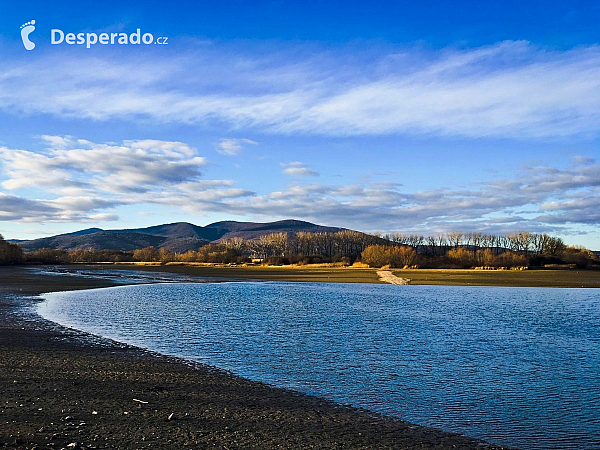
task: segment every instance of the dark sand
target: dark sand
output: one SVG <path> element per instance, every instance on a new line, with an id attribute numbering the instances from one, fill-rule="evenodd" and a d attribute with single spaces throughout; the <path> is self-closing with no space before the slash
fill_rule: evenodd
<path id="1" fill-rule="evenodd" d="M 294 449 L 501 449 L 469 438 L 414 425 L 395 419 L 340 405 L 321 399 L 247 380 L 213 369 L 158 355 L 65 329 L 24 311 L 22 307 L 40 301 L 33 297 L 42 292 L 112 286 L 111 279 L 43 275 L 30 268 L 0 267 L 0 447 L 29 449 L 38 448 L 100 448 L 133 449 L 149 448 Z"/>

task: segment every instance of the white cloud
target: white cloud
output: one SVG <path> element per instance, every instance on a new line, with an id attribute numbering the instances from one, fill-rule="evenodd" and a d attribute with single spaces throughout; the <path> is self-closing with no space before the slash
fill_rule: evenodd
<path id="1" fill-rule="evenodd" d="M 564 169 L 545 166 L 527 168 L 517 177 L 480 183 L 477 187 L 466 189 L 437 189 L 415 192 L 404 192 L 402 185 L 374 183 L 363 185 L 358 184 L 343 186 L 316 184 L 291 186 L 284 190 L 246 199 L 242 202 L 235 200 L 228 203 L 232 211 L 248 215 L 287 218 L 292 217 L 357 228 L 362 230 L 407 231 L 424 233 L 457 229 L 503 232 L 522 230 L 553 232 L 557 230 L 567 232 L 572 224 L 600 225 L 600 164 L 582 166 L 577 165 Z"/>
<path id="2" fill-rule="evenodd" d="M 307 164 L 300 162 L 293 162 L 289 163 L 280 163 L 281 167 L 285 167 L 282 172 L 285 174 L 295 176 L 319 176 L 318 172 L 310 169 Z"/>
<path id="3" fill-rule="evenodd" d="M 223 139 L 218 143 L 216 144 L 216 148 L 217 152 L 223 154 L 223 155 L 234 156 L 240 153 L 243 148 L 243 144 L 257 145 L 258 142 L 248 139 L 233 139 Z"/>
<path id="4" fill-rule="evenodd" d="M 196 150 L 179 142 L 153 141 L 126 141 L 121 145 L 96 144 L 86 141 L 75 141 L 45 136 L 46 143 L 58 143 L 58 148 L 51 147 L 44 153 L 21 150 L 14 150 L 0 146 L 0 160 L 5 163 L 8 179 L 1 183 L 3 187 L 11 190 L 34 186 L 44 186 L 51 192 L 66 194 L 76 191 L 97 189 L 114 192 L 149 192 L 159 186 L 198 177 L 201 169 L 206 165 L 206 158 L 195 156 Z M 82 147 L 77 146 L 83 143 Z"/>
<path id="5" fill-rule="evenodd" d="M 89 215 L 89 219 L 90 221 L 99 222 L 104 222 L 117 221 L 119 220 L 119 216 L 115 214 L 109 213 L 100 213 L 96 214 L 91 214 Z"/>
<path id="6" fill-rule="evenodd" d="M 546 165 L 527 167 L 514 177 L 482 182 L 467 188 L 442 188 L 411 192 L 400 184 L 363 182 L 336 185 L 323 183 L 291 184 L 284 189 L 258 193 L 238 186 L 235 180 L 203 178 L 201 171 L 208 162 L 186 143 L 142 140 L 108 144 L 77 140 L 45 139 L 49 143 L 56 143 L 59 148 L 49 148 L 39 153 L 2 147 L 0 151 L 4 181 L 1 186 L 10 193 L 0 193 L 0 220 L 18 222 L 71 222 L 116 220 L 116 207 L 158 205 L 194 214 L 218 213 L 232 216 L 272 218 L 295 218 L 371 231 L 404 231 L 428 233 L 458 229 L 498 232 L 524 230 L 569 233 L 580 226 L 600 226 L 600 164 L 588 158 L 575 158 L 570 167 L 560 168 Z M 283 171 L 293 175 L 317 174 L 303 162 L 281 163 Z"/>
<path id="7" fill-rule="evenodd" d="M 11 221 L 22 222 L 39 220 L 43 220 L 47 217 L 51 217 L 60 212 L 56 208 L 43 201 L 37 200 L 33 200 L 17 196 L 0 193 L 0 220 L 5 221 Z"/>
<path id="8" fill-rule="evenodd" d="M 26 221 L 30 220 L 68 222 L 99 220 L 117 220 L 113 211 L 117 206 L 139 204 L 161 204 L 178 207 L 210 203 L 224 199 L 252 195 L 252 192 L 234 188 L 232 180 L 211 180 L 201 179 L 203 169 L 207 164 L 207 159 L 197 155 L 197 150 L 184 143 L 152 140 L 131 140 L 118 144 L 100 144 L 70 137 L 52 136 L 43 136 L 43 140 L 50 146 L 44 152 L 38 152 L 0 147 L 0 160 L 4 181 L 0 184 L 4 189 L 15 192 L 27 189 L 27 198 L 14 195 L 0 194 L 1 217 L 5 220 Z M 35 194 L 40 199 L 30 199 Z"/>
<path id="9" fill-rule="evenodd" d="M 394 134 L 430 134 L 469 137 L 496 137 L 525 139 L 569 136 L 581 133 L 597 134 L 600 112 L 600 47 L 592 46 L 560 51 L 538 48 L 525 42 L 509 41 L 486 47 L 462 50 L 445 49 L 427 52 L 415 48 L 379 49 L 363 54 L 353 52 L 351 59 L 344 50 L 330 51 L 299 48 L 285 56 L 284 52 L 248 47 L 244 50 L 221 47 L 217 44 L 184 54 L 161 55 L 160 61 L 146 56 L 124 60 L 77 55 L 76 59 L 41 57 L 34 60 L 5 60 L 0 70 L 0 109 L 21 114 L 43 114 L 99 120 L 119 119 L 211 125 L 217 121 L 233 130 L 254 128 L 264 132 L 340 136 Z M 245 144 L 256 144 L 247 139 L 224 139 L 216 145 L 217 150 L 229 155 L 237 154 Z"/>
<path id="10" fill-rule="evenodd" d="M 572 158 L 572 162 L 576 165 L 591 165 L 596 163 L 596 159 L 580 155 L 577 155 Z"/>

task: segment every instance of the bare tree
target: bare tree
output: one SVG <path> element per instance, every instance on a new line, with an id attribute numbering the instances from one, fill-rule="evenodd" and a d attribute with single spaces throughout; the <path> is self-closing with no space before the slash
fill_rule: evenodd
<path id="1" fill-rule="evenodd" d="M 463 236 L 463 233 L 458 231 L 453 231 L 448 233 L 447 237 L 448 237 L 449 244 L 455 248 L 457 248 L 461 245 Z"/>
<path id="2" fill-rule="evenodd" d="M 227 250 L 231 250 L 236 253 L 240 255 L 243 254 L 246 248 L 246 242 L 243 238 L 239 237 L 234 237 L 229 239 L 222 242 L 225 246 Z"/>
<path id="3" fill-rule="evenodd" d="M 510 249 L 517 252 L 523 252 L 528 253 L 533 241 L 533 234 L 526 232 L 519 232 L 515 233 L 510 233 L 506 235 L 509 241 L 510 245 Z"/>
<path id="4" fill-rule="evenodd" d="M 415 249 L 418 250 L 419 247 L 423 245 L 424 237 L 423 235 L 411 234 L 408 239 L 408 245 L 409 245 Z"/>
<path id="5" fill-rule="evenodd" d="M 440 250 L 440 254 L 444 254 L 445 250 L 446 245 L 447 247 L 447 242 L 446 237 L 444 233 L 439 233 L 436 235 L 437 243 L 438 241 L 438 246 Z"/>
<path id="6" fill-rule="evenodd" d="M 436 256 L 437 252 L 436 250 L 437 248 L 437 240 L 436 236 L 432 235 L 428 236 L 426 240 L 429 252 L 430 252 L 431 256 Z"/>
<path id="7" fill-rule="evenodd" d="M 479 249 L 482 245 L 483 236 L 481 232 L 472 232 L 471 235 L 472 244 L 475 250 Z"/>

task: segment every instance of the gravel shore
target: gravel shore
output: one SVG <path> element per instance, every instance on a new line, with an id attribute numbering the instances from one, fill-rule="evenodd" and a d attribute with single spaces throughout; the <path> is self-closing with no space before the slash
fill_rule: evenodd
<path id="1" fill-rule="evenodd" d="M 42 319 L 25 308 L 39 301 L 36 296 L 43 292 L 113 286 L 111 278 L 87 278 L 68 275 L 50 275 L 28 267 L 0 267 L 0 447 L 25 449 L 44 448 L 94 449 L 193 448 L 254 449 L 501 449 L 466 437 L 419 426 L 359 409 L 339 405 L 329 401 L 247 380 L 213 368 L 155 354 L 60 327 Z"/>

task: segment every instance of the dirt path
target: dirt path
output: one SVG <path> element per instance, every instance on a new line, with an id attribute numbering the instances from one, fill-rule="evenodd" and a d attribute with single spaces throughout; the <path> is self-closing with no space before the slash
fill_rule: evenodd
<path id="1" fill-rule="evenodd" d="M 410 279 L 398 277 L 394 275 L 391 271 L 385 270 L 380 270 L 376 272 L 381 281 L 392 284 L 397 285 L 407 285 L 410 283 Z"/>

